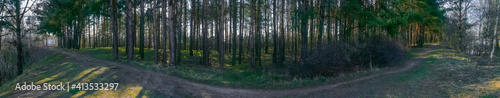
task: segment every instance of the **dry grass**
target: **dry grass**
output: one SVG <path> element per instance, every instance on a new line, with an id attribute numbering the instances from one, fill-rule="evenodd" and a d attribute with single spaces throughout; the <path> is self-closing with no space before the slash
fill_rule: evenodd
<path id="1" fill-rule="evenodd" d="M 471 59 L 472 57 L 457 51 L 451 50 L 444 50 L 440 49 L 432 53 L 429 58 L 425 59 L 420 66 L 413 71 L 408 73 L 405 73 L 407 78 L 411 78 L 410 80 L 406 80 L 395 82 L 395 86 L 390 89 L 385 92 L 386 97 L 391 96 L 399 96 L 437 97 L 456 97 L 465 98 L 475 97 L 498 98 L 500 95 L 500 65 L 490 66 L 483 66 L 475 65 L 474 61 L 478 59 Z M 393 77 L 397 79 L 401 77 Z"/>

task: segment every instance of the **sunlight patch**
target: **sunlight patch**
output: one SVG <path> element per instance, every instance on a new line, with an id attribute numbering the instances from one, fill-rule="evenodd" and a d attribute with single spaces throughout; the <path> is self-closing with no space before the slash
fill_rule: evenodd
<path id="1" fill-rule="evenodd" d="M 492 81 L 488 81 L 488 83 L 491 85 L 489 86 L 496 90 L 500 90 L 500 78 L 496 78 Z"/>
<path id="2" fill-rule="evenodd" d="M 72 96 L 72 98 L 76 98 L 81 96 L 85 94 L 87 92 L 85 91 L 79 91 L 78 93 Z"/>
<path id="3" fill-rule="evenodd" d="M 0 96 L 3 96 L 13 91 L 7 91 L 2 93 L 1 92 Z"/>
<path id="4" fill-rule="evenodd" d="M 465 92 L 462 93 L 457 95 L 458 96 L 464 97 L 469 96 L 469 97 L 474 96 L 478 96 L 482 95 L 482 96 L 491 94 L 500 90 L 500 77 L 499 77 L 492 79 L 492 80 L 481 83 L 475 84 L 470 85 L 466 87 L 467 89 L 468 87 L 469 91 Z"/>
<path id="5" fill-rule="evenodd" d="M 77 81 L 76 80 L 81 78 L 92 71 L 98 68 L 99 67 L 93 67 L 95 68 L 90 68 L 85 70 L 81 72 L 75 77 L 71 80 L 73 81 Z"/>
<path id="6" fill-rule="evenodd" d="M 81 80 L 80 82 L 89 82 L 96 77 L 96 76 L 101 74 L 105 72 L 108 68 L 106 67 L 99 67 L 97 70 L 91 73 L 86 77 Z"/>
<path id="7" fill-rule="evenodd" d="M 140 92 L 143 88 L 144 87 L 129 87 L 127 90 L 127 96 L 138 96 Z"/>
<path id="8" fill-rule="evenodd" d="M 57 74 L 52 76 L 39 81 L 34 84 L 41 84 L 55 79 L 56 78 L 57 78 L 62 74 L 66 72 L 61 72 Z"/>

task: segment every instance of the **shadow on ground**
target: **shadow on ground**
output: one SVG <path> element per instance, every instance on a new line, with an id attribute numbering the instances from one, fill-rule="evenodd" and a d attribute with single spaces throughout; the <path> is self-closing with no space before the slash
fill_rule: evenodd
<path id="1" fill-rule="evenodd" d="M 140 84 L 127 81 L 126 77 L 119 77 L 116 71 L 113 71 L 113 68 L 103 67 L 99 65 L 87 66 L 81 66 L 77 63 L 64 59 L 62 58 L 66 57 L 60 54 L 56 54 L 48 57 L 50 59 L 45 59 L 40 62 L 49 61 L 55 61 L 49 64 L 39 65 L 36 63 L 30 66 L 29 67 L 24 74 L 13 80 L 4 84 L 0 89 L 0 97 L 52 97 L 103 97 L 107 96 L 120 97 L 134 97 L 138 98 L 147 97 L 168 97 L 168 96 L 146 87 L 141 86 Z M 19 91 L 14 90 L 17 83 L 23 84 L 25 82 L 32 83 L 39 85 L 45 83 L 58 84 L 62 81 L 64 85 L 69 82 L 70 84 L 87 83 L 119 83 L 117 90 L 82 90 L 74 89 L 67 91 L 43 91 L 45 90 L 37 91 Z"/>

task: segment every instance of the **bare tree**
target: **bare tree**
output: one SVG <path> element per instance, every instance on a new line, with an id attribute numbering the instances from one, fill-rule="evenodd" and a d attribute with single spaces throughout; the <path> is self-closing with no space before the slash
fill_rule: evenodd
<path id="1" fill-rule="evenodd" d="M 11 28 L 16 32 L 14 33 L 15 39 L 15 44 L 17 52 L 17 64 L 18 72 L 17 74 L 19 75 L 23 73 L 23 67 L 25 59 L 23 51 L 23 46 L 24 48 L 22 41 L 22 30 L 23 28 L 21 24 L 22 24 L 24 15 L 30 10 L 34 4 L 32 1 L 30 5 L 30 0 L 27 0 L 24 8 L 21 8 L 21 0 L 14 0 L 13 2 L 12 0 L 13 6 L 15 8 L 7 9 L 10 11 L 8 11 L 13 21 L 10 22 L 10 24 L 12 24 Z"/>
<path id="2" fill-rule="evenodd" d="M 493 37 L 492 44 L 493 42 L 492 46 L 491 55 L 490 53 L 490 58 L 493 58 L 493 55 L 495 51 L 495 47 L 497 46 L 497 33 L 498 25 L 499 11 L 500 7 L 497 3 L 497 8 L 495 10 L 496 13 L 495 18 L 496 16 L 495 21 L 494 29 L 493 33 L 494 31 Z M 497 0 L 498 3 L 499 0 Z"/>
<path id="3" fill-rule="evenodd" d="M 470 0 L 448 0 L 448 2 L 451 6 L 452 13 L 455 14 L 451 16 L 457 16 L 457 23 L 456 27 L 458 31 L 457 30 L 459 41 L 458 39 L 459 49 L 462 51 L 466 51 L 467 44 L 466 41 L 466 26 L 463 25 L 466 24 L 467 11 L 468 12 L 472 6 Z"/>

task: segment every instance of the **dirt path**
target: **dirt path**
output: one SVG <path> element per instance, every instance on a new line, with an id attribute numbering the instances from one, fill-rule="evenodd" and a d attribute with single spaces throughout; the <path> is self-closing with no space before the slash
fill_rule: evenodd
<path id="1" fill-rule="evenodd" d="M 330 97 L 335 96 L 354 97 L 349 95 L 354 94 L 351 92 L 356 92 L 363 89 L 366 86 L 372 86 L 372 83 L 366 84 L 356 84 L 356 83 L 369 80 L 376 81 L 375 77 L 379 77 L 388 74 L 394 74 L 406 71 L 420 64 L 425 57 L 432 51 L 436 49 L 439 46 L 431 45 L 421 49 L 418 57 L 408 60 L 405 67 L 398 69 L 366 76 L 343 82 L 315 87 L 295 89 L 285 90 L 269 90 L 247 89 L 227 88 L 208 85 L 188 81 L 180 78 L 167 75 L 163 73 L 135 67 L 128 65 L 94 58 L 86 54 L 78 53 L 80 52 L 69 51 L 53 48 L 48 48 L 50 50 L 56 51 L 68 56 L 63 60 L 71 61 L 83 66 L 94 66 L 99 65 L 103 67 L 107 67 L 109 72 L 110 71 L 119 77 L 121 85 L 134 84 L 142 86 L 146 89 L 153 90 L 161 93 L 167 96 L 178 97 L 184 97 L 188 96 L 195 97 L 213 97 L 217 98 L 222 97 L 228 97 L 232 98 L 237 97 L 287 97 L 310 96 L 317 96 Z M 340 86 L 349 85 L 356 85 L 354 86 L 338 88 Z"/>

